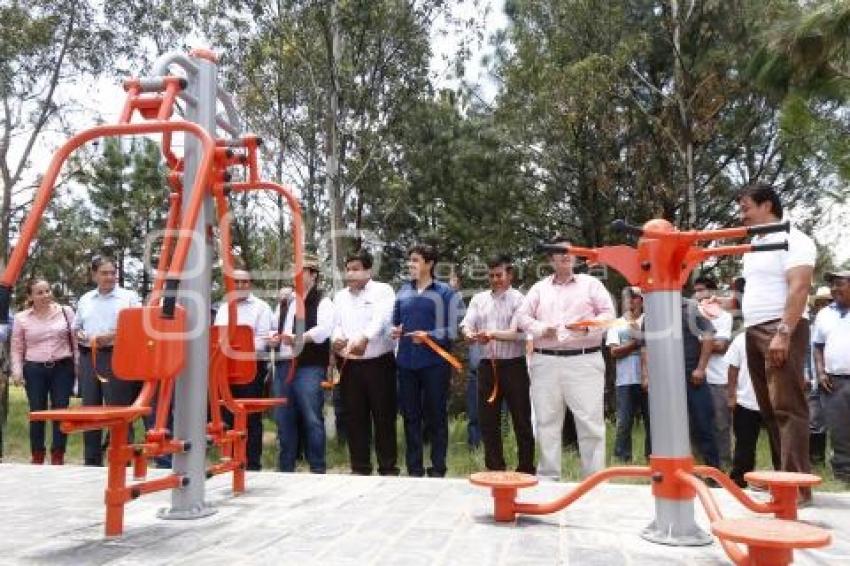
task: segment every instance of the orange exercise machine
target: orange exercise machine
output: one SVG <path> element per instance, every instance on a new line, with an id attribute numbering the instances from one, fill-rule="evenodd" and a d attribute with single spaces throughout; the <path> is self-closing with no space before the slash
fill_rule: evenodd
<path id="1" fill-rule="evenodd" d="M 602 264 L 618 270 L 629 283 L 643 288 L 645 305 L 645 331 L 650 379 L 649 395 L 652 449 L 649 466 L 624 466 L 608 468 L 591 475 L 564 496 L 547 503 L 525 503 L 516 501 L 517 490 L 536 485 L 537 477 L 513 472 L 482 472 L 471 475 L 471 483 L 491 488 L 494 501 L 494 516 L 497 521 L 513 521 L 517 514 L 549 514 L 565 508 L 598 484 L 613 478 L 642 477 L 650 479 L 655 503 L 655 520 L 640 533 L 643 538 L 657 543 L 680 546 L 710 544 L 711 536 L 700 529 L 694 521 L 694 497 L 698 496 L 725 551 L 736 564 L 782 566 L 791 562 L 793 549 L 819 547 L 829 544 L 830 536 L 826 530 L 796 521 L 798 489 L 820 483 L 816 475 L 782 472 L 752 472 L 746 476 L 747 481 L 768 487 L 772 497 L 769 502 L 759 502 L 752 499 L 722 472 L 712 467 L 695 465 L 690 450 L 681 329 L 681 291 L 693 269 L 708 257 L 787 249 L 787 243 L 698 247 L 698 243 L 790 230 L 787 223 L 704 231 L 680 231 L 667 221 L 655 218 L 641 227 L 630 226 L 621 221 L 615 222 L 614 229 L 640 237 L 636 248 L 623 245 L 591 249 L 559 244 L 545 245 L 543 249 L 552 253 L 564 253 L 587 258 L 591 264 Z M 714 479 L 748 509 L 757 513 L 773 513 L 775 519 L 724 519 L 710 491 L 700 477 Z M 748 551 L 742 550 L 738 543 L 746 544 Z"/>
<path id="2" fill-rule="evenodd" d="M 215 195 L 220 217 L 226 217 L 226 200 L 220 187 L 231 179 L 228 167 L 245 166 L 248 186 L 279 191 L 286 199 L 292 213 L 297 320 L 303 320 L 303 231 L 299 203 L 285 187 L 260 180 L 257 154 L 260 138 L 242 133 L 230 95 L 217 87 L 217 57 L 209 50 L 194 50 L 188 55 L 176 52 L 164 54 L 154 65 L 154 76 L 127 80 L 124 84 L 127 98 L 118 124 L 98 126 L 74 135 L 55 154 L 40 185 L 32 207 L 0 281 L 0 323 L 7 323 L 11 295 L 54 189 L 60 169 L 71 153 L 88 141 L 107 136 L 160 134 L 171 189 L 167 225 L 148 306 L 120 311 L 112 359 L 115 378 L 143 381 L 140 397 L 130 406 L 95 406 L 31 413 L 32 420 L 57 420 L 65 433 L 104 428 L 110 430 L 105 529 L 107 537 L 122 534 L 124 505 L 143 494 L 171 488 L 172 506 L 159 512 L 161 518 L 186 519 L 202 517 L 215 512 L 204 500 L 207 434 L 225 448 L 225 457 L 210 473 L 234 472 L 234 493 L 244 491 L 246 414 L 258 408 L 256 400 L 234 400 L 228 387 L 241 374 L 238 365 L 239 333 L 232 294 L 228 298 L 232 323 L 223 331 L 210 332 L 211 234 L 210 202 Z M 128 442 L 129 425 L 140 417 L 149 415 L 156 406 L 155 422 L 142 443 L 133 445 Z M 173 472 L 157 479 L 146 479 L 147 459 L 173 453 Z M 207 400 L 217 415 L 223 405 L 236 415 L 232 432 L 217 426 L 207 431 Z M 229 228 L 221 231 L 226 282 L 232 292 Z M 184 154 L 178 158 L 171 146 L 174 132 L 187 133 Z M 177 99 L 185 102 L 185 120 L 172 119 Z M 126 465 L 133 464 L 134 484 L 126 485 Z M 168 415 L 174 406 L 174 431 L 168 429 Z M 263 408 L 283 401 L 261 400 Z M 171 74 L 173 66 L 179 67 L 184 77 Z M 230 137 L 216 137 L 217 128 Z M 219 102 L 226 114 L 216 113 Z"/>

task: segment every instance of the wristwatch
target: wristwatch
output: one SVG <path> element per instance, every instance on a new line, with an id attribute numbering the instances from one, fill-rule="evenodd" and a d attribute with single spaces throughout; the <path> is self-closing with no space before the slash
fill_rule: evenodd
<path id="1" fill-rule="evenodd" d="M 790 335 L 791 331 L 791 329 L 787 323 L 781 322 L 777 325 L 776 330 L 776 334 Z"/>

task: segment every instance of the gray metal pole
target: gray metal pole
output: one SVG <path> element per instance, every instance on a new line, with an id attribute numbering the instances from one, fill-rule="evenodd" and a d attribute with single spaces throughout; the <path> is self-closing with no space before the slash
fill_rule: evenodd
<path id="1" fill-rule="evenodd" d="M 187 276 L 181 280 L 179 303 L 186 307 L 188 329 L 186 366 L 176 383 L 174 403 L 174 437 L 191 441 L 191 451 L 174 456 L 173 465 L 174 471 L 189 478 L 190 482 L 185 488 L 172 490 L 171 508 L 161 509 L 158 516 L 168 519 L 191 519 L 206 516 L 216 511 L 204 501 L 206 470 L 206 424 L 208 392 L 210 303 L 212 248 L 207 236 L 211 215 L 211 198 L 207 197 L 193 233 L 193 244 L 188 255 L 184 272 Z M 197 123 L 215 137 L 216 127 L 217 69 L 216 63 L 200 58 L 192 58 L 199 71 L 189 76 L 188 92 L 198 103 L 188 105 L 186 116 L 188 120 Z M 185 144 L 184 202 L 188 201 L 201 159 L 202 147 L 198 140 L 186 135 Z"/>
<path id="2" fill-rule="evenodd" d="M 691 456 L 688 420 L 686 380 L 684 363 L 682 329 L 682 296 L 680 291 L 657 291 L 645 293 L 645 328 L 648 360 L 651 437 L 653 456 L 673 458 L 682 458 Z M 694 520 L 694 499 L 668 499 L 655 496 L 655 520 L 641 532 L 641 536 L 653 542 L 678 546 L 692 546 L 711 544 L 711 537 L 697 526 Z"/>

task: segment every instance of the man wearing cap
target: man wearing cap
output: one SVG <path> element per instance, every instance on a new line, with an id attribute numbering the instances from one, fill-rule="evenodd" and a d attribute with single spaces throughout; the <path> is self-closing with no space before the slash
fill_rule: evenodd
<path id="1" fill-rule="evenodd" d="M 605 365 L 600 346 L 607 331 L 595 325 L 612 321 L 616 315 L 611 297 L 600 281 L 590 275 L 573 273 L 574 257 L 567 253 L 551 252 L 548 259 L 555 273 L 533 284 L 517 312 L 518 326 L 534 337 L 532 362 L 530 367 L 532 404 L 537 422 L 537 433 L 540 450 L 538 474 L 541 478 L 559 480 L 561 475 L 561 438 L 566 406 L 574 413 L 583 475 L 588 475 L 602 469 L 605 463 L 604 383 Z M 553 243 L 569 246 L 568 239 L 559 237 Z"/>
<path id="2" fill-rule="evenodd" d="M 824 308 L 818 313 L 814 328 L 814 357 L 817 374 L 825 393 L 824 400 L 826 420 L 833 447 L 832 465 L 834 477 L 850 484 L 850 269 L 826 274 L 825 279 L 829 284 L 834 302 Z"/>
<path id="3" fill-rule="evenodd" d="M 305 257 L 303 274 L 306 296 L 304 300 L 304 332 L 299 338 L 296 334 L 295 318 L 296 304 L 294 298 L 279 304 L 275 312 L 277 331 L 269 339 L 270 346 L 277 348 L 275 369 L 274 390 L 275 396 L 288 398 L 289 403 L 276 409 L 279 449 L 278 470 L 285 472 L 295 472 L 299 421 L 303 424 L 306 442 L 305 453 L 311 473 L 326 473 L 326 442 L 323 411 L 325 395 L 321 385 L 326 377 L 330 360 L 330 337 L 334 327 L 335 317 L 333 304 L 318 287 L 320 271 L 316 256 Z M 289 380 L 291 363 L 295 363 L 293 379 Z"/>
<path id="4" fill-rule="evenodd" d="M 644 454 L 647 459 L 651 452 L 649 410 L 647 389 L 649 384 L 643 378 L 641 348 L 643 344 L 642 332 L 643 318 L 643 297 L 639 287 L 626 287 L 623 291 L 623 314 L 608 331 L 606 341 L 610 354 L 616 361 L 616 433 L 614 449 L 614 457 L 623 462 L 630 462 L 632 458 L 632 432 L 634 421 L 639 411 L 643 420 L 645 432 Z"/>
<path id="5" fill-rule="evenodd" d="M 234 282 L 237 313 L 237 324 L 251 327 L 254 334 L 255 350 L 258 358 L 257 373 L 252 383 L 231 386 L 234 397 L 258 398 L 263 396 L 266 372 L 265 353 L 267 341 L 272 331 L 272 312 L 268 304 L 254 295 L 251 290 L 252 284 L 250 273 L 242 269 L 236 269 L 232 275 Z M 258 413 L 248 415 L 247 428 L 247 469 L 256 471 L 261 469 L 262 459 L 262 415 Z M 213 325 L 222 326 L 228 325 L 228 310 L 225 302 L 216 313 Z M 232 415 L 225 411 L 225 419 L 232 427 Z"/>
<path id="6" fill-rule="evenodd" d="M 814 358 L 815 345 L 811 342 L 809 354 L 806 361 L 806 375 L 809 389 L 808 400 L 810 415 L 809 427 L 810 435 L 810 461 L 812 465 L 825 463 L 827 432 L 825 417 L 824 400 L 816 369 Z M 811 302 L 811 322 L 810 327 L 812 338 L 814 338 L 814 324 L 817 314 L 826 306 L 832 302 L 832 296 L 829 286 L 824 285 L 818 288 Z"/>
<path id="7" fill-rule="evenodd" d="M 768 434 L 774 459 L 779 459 L 781 470 L 793 472 L 809 472 L 809 414 L 804 375 L 804 369 L 809 337 L 809 324 L 803 321 L 816 258 L 816 249 L 813 240 L 793 227 L 789 233 L 774 233 L 754 236 L 752 244 L 763 244 L 787 242 L 788 250 L 744 254 L 743 275 L 746 280 L 742 309 L 746 335 L 748 365 L 752 382 Z M 782 217 L 782 205 L 777 193 L 769 184 L 757 183 L 743 189 L 737 198 L 743 225 L 751 226 L 778 222 Z M 811 502 L 811 490 L 803 487 L 800 491 L 800 504 Z"/>

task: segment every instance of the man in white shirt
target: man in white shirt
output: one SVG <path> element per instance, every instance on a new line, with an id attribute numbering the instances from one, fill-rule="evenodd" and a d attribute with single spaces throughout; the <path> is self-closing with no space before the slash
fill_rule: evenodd
<path id="1" fill-rule="evenodd" d="M 706 368 L 706 380 L 711 394 L 714 411 L 714 431 L 721 464 L 724 469 L 729 469 L 731 462 L 731 440 L 730 435 L 731 411 L 727 404 L 727 364 L 724 360 L 724 355 L 730 343 L 733 321 L 731 314 L 722 309 L 712 298 L 718 288 L 715 280 L 707 276 L 700 276 L 693 281 L 694 297 L 699 303 L 700 313 L 712 323 L 715 331 L 712 340 L 712 353 Z"/>
<path id="2" fill-rule="evenodd" d="M 743 273 L 746 283 L 742 306 L 744 324 L 746 328 L 748 364 L 754 389 L 769 436 L 774 462 L 778 459 L 782 471 L 809 472 L 809 411 L 803 373 L 809 339 L 809 325 L 804 319 L 816 256 L 814 241 L 793 227 L 789 233 L 773 233 L 755 236 L 751 243 L 760 244 L 788 242 L 788 250 L 744 254 Z M 760 183 L 746 187 L 740 194 L 738 200 L 743 225 L 750 226 L 779 222 L 782 217 L 782 205 L 778 195 L 771 186 Z M 805 505 L 811 501 L 811 489 L 800 489 L 800 502 Z"/>
<path id="3" fill-rule="evenodd" d="M 488 260 L 488 277 L 491 289 L 473 296 L 461 325 L 462 332 L 468 340 L 481 346 L 481 361 L 479 367 L 477 394 L 480 426 L 485 452 L 485 465 L 488 470 L 502 471 L 506 469 L 503 451 L 500 423 L 502 400 L 506 402 L 511 415 L 517 441 L 518 471 L 534 475 L 534 441 L 531 422 L 530 384 L 525 356 L 525 333 L 518 330 L 515 315 L 523 300 L 523 295 L 512 287 L 513 271 L 512 259 L 505 255 L 498 255 Z"/>
<path id="4" fill-rule="evenodd" d="M 825 392 L 825 407 L 826 419 L 833 448 L 832 468 L 835 478 L 850 484 L 850 269 L 826 274 L 824 279 L 829 283 L 834 302 L 824 308 L 818 313 L 814 328 L 814 355 L 816 371 L 821 385 Z"/>
<path id="5" fill-rule="evenodd" d="M 275 412 L 278 429 L 279 454 L 278 469 L 285 472 L 294 472 L 299 434 L 299 423 L 304 426 L 305 453 L 311 473 L 323 474 L 326 470 L 326 442 L 323 409 L 325 397 L 322 385 L 326 378 L 330 362 L 330 338 L 335 322 L 333 301 L 324 296 L 318 286 L 320 270 L 317 258 L 311 257 L 304 260 L 304 280 L 306 295 L 304 299 L 304 332 L 300 341 L 296 343 L 295 313 L 296 309 L 295 298 L 279 304 L 274 317 L 278 331 L 269 338 L 269 345 L 276 349 L 274 391 L 275 397 L 285 397 L 290 401 Z M 292 381 L 288 379 L 294 358 L 295 368 Z"/>
<path id="6" fill-rule="evenodd" d="M 615 397 L 616 401 L 616 432 L 614 444 L 614 455 L 617 460 L 627 463 L 632 462 L 632 432 L 637 415 L 641 415 L 645 431 L 644 456 L 648 459 L 651 453 L 650 419 L 648 397 L 648 381 L 643 380 L 646 373 L 642 369 L 642 360 L 641 349 L 644 343 L 642 338 L 643 310 L 643 296 L 639 287 L 626 287 L 623 291 L 623 314 L 607 332 L 606 343 L 612 358 L 616 361 Z"/>
<path id="7" fill-rule="evenodd" d="M 272 314 L 270 306 L 251 292 L 252 284 L 250 273 L 242 269 L 233 271 L 238 325 L 251 327 L 254 334 L 255 352 L 258 358 L 257 373 L 253 382 L 243 385 L 235 385 L 231 387 L 234 397 L 257 398 L 264 396 L 264 384 L 267 368 L 265 361 L 266 346 L 272 330 Z M 247 430 L 247 469 L 256 471 L 262 468 L 262 414 L 256 413 L 248 415 Z M 228 314 L 227 301 L 225 300 L 217 311 L 214 322 L 215 326 L 224 326 L 228 324 Z M 228 425 L 232 427 L 232 415 L 227 410 L 223 414 Z"/>
<path id="8" fill-rule="evenodd" d="M 728 368 L 728 393 L 727 406 L 733 410 L 733 423 L 735 442 L 730 478 L 740 487 L 748 487 L 743 475 L 755 468 L 757 443 L 762 424 L 761 416 L 747 367 L 746 338 L 745 332 L 740 332 L 729 345 L 724 358 Z"/>
<path id="9" fill-rule="evenodd" d="M 359 250 L 347 256 L 345 264 L 347 287 L 337 292 L 333 300 L 336 317 L 336 322 L 332 337 L 332 348 L 336 354 L 340 377 L 339 386 L 347 420 L 348 444 L 352 474 L 370 475 L 372 471 L 371 450 L 373 431 L 378 473 L 382 475 L 398 475 L 396 430 L 397 396 L 396 370 L 394 355 L 394 341 L 389 337 L 395 293 L 389 285 L 376 281 L 372 277 L 373 258 L 367 250 Z"/>
<path id="10" fill-rule="evenodd" d="M 112 350 L 117 328 L 118 315 L 121 310 L 142 305 L 139 296 L 134 292 L 117 285 L 117 264 L 113 259 L 96 255 L 91 262 L 91 273 L 97 288 L 89 291 L 80 298 L 72 326 L 75 332 L 80 353 L 77 377 L 83 404 L 89 406 L 106 405 L 131 405 L 136 399 L 141 389 L 141 382 L 116 379 L 112 371 Z M 101 430 L 84 431 L 84 465 L 102 466 Z M 129 437 L 132 443 L 132 426 Z M 94 344 L 95 355 L 91 352 Z"/>
<path id="11" fill-rule="evenodd" d="M 541 478 L 559 480 L 561 475 L 562 432 L 566 409 L 570 408 L 575 419 L 583 475 L 587 476 L 604 468 L 605 462 L 604 381 L 605 365 L 601 350 L 605 332 L 587 324 L 608 322 L 616 318 L 613 301 L 602 283 L 591 275 L 573 273 L 575 257 L 566 253 L 554 252 L 548 256 L 554 273 L 532 285 L 517 313 L 518 326 L 534 336 L 534 353 L 530 366 L 532 403 L 535 413 L 540 451 L 538 474 Z M 556 238 L 555 244 L 570 245 L 566 238 Z"/>

